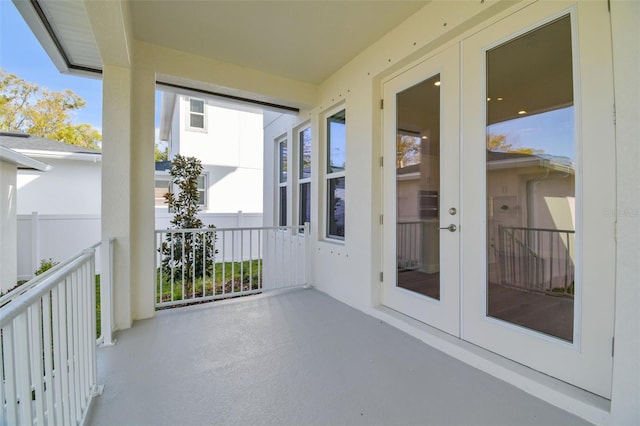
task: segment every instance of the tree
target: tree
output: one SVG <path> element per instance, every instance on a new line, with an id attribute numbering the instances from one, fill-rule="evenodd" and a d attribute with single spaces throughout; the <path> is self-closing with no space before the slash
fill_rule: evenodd
<path id="1" fill-rule="evenodd" d="M 99 132 L 89 124 L 73 124 L 71 117 L 71 113 L 82 108 L 87 104 L 80 96 L 68 89 L 61 92 L 40 88 L 37 84 L 31 83 L 15 75 L 0 69 L 0 130 L 21 132 L 88 148 L 95 149 L 100 149 L 101 137 Z"/>
<path id="2" fill-rule="evenodd" d="M 155 162 L 168 161 L 168 146 L 163 149 L 161 149 L 157 143 L 156 143 L 154 147 L 154 160 Z"/>
<path id="3" fill-rule="evenodd" d="M 421 141 L 420 137 L 398 134 L 396 142 L 396 167 L 401 168 L 421 163 Z"/>
<path id="4" fill-rule="evenodd" d="M 486 137 L 487 145 L 487 150 L 494 152 L 514 153 L 527 154 L 535 154 L 542 153 L 542 151 L 531 148 L 526 148 L 514 146 L 514 143 L 507 142 L 507 136 L 500 134 L 488 133 Z"/>
<path id="5" fill-rule="evenodd" d="M 163 272 L 165 276 L 180 279 L 184 276 L 187 284 L 193 284 L 193 277 L 212 276 L 215 251 L 214 247 L 215 235 L 211 231 L 199 233 L 169 233 L 161 246 Z M 172 229 L 198 229 L 203 228 L 203 224 L 197 215 L 200 210 L 197 181 L 203 170 L 200 160 L 194 157 L 185 157 L 178 154 L 172 162 L 170 173 L 174 187 L 178 187 L 178 193 L 168 192 L 165 196 L 166 201 L 174 215 L 170 222 Z M 206 228 L 216 228 L 211 225 Z"/>

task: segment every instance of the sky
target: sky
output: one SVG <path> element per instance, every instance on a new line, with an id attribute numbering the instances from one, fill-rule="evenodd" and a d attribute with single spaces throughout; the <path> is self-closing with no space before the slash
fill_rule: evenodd
<path id="1" fill-rule="evenodd" d="M 14 74 L 27 81 L 49 89 L 53 91 L 62 91 L 66 89 L 70 89 L 86 101 L 86 107 L 76 112 L 72 119 L 75 124 L 88 123 L 100 131 L 102 127 L 102 83 L 101 79 L 71 75 L 60 73 L 39 43 L 13 4 L 11 0 L 0 0 L 0 67 L 8 73 Z M 159 127 L 159 96 L 156 96 L 156 128 Z"/>

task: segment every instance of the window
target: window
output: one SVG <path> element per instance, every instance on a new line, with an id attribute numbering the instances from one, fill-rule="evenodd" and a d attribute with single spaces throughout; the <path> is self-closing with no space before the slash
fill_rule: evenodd
<path id="1" fill-rule="evenodd" d="M 278 226 L 287 226 L 287 181 L 288 177 L 287 154 L 287 140 L 283 139 L 278 142 L 278 214 Z"/>
<path id="2" fill-rule="evenodd" d="M 164 175 L 155 174 L 155 186 L 154 190 L 155 198 L 155 207 L 168 207 L 165 197 L 165 194 L 173 191 L 173 186 L 171 182 L 171 178 L 168 174 Z M 207 204 L 207 181 L 208 179 L 206 174 L 198 176 L 197 182 L 198 198 L 198 205 L 206 208 Z"/>
<path id="3" fill-rule="evenodd" d="M 201 206 L 206 207 L 207 203 L 207 175 L 203 173 L 203 175 L 198 176 L 197 182 L 198 198 L 198 205 Z"/>
<path id="4" fill-rule="evenodd" d="M 303 225 L 306 223 L 311 221 L 311 128 L 308 127 L 299 132 L 299 174 L 298 179 L 299 191 L 298 195 L 299 203 L 299 225 Z"/>
<path id="5" fill-rule="evenodd" d="M 325 177 L 327 194 L 326 229 L 326 234 L 327 238 L 342 239 L 343 241 L 345 234 L 345 164 L 346 142 L 346 117 L 345 110 L 341 110 L 327 118 L 326 169 Z"/>
<path id="6" fill-rule="evenodd" d="M 166 193 L 170 192 L 170 176 L 166 175 L 155 175 L 155 185 L 154 189 L 155 199 L 155 207 L 167 207 L 166 201 L 164 197 Z"/>
<path id="7" fill-rule="evenodd" d="M 205 114 L 205 104 L 204 100 L 191 98 L 189 100 L 189 109 L 188 124 L 187 128 L 190 130 L 204 131 L 206 130 L 205 123 L 206 125 Z"/>

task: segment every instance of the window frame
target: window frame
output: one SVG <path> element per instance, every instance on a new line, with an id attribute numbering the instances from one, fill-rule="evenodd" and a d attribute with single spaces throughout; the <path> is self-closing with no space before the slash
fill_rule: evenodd
<path id="1" fill-rule="evenodd" d="M 172 185 L 171 177 L 169 173 L 165 171 L 156 171 L 154 178 L 154 208 L 165 208 L 168 212 L 169 208 L 168 205 L 164 199 L 162 205 L 156 203 L 159 198 L 155 195 L 157 195 L 156 191 L 158 187 L 155 183 L 160 180 L 167 182 L 166 193 L 170 193 Z"/>
<path id="2" fill-rule="evenodd" d="M 209 178 L 207 172 L 204 172 L 197 177 L 203 177 L 203 187 L 201 188 L 198 181 L 198 193 L 202 193 L 203 201 L 196 204 L 203 209 L 207 209 L 208 207 L 209 196 L 208 185 Z M 167 181 L 167 192 L 169 193 L 173 192 L 173 184 L 171 176 L 168 171 L 156 171 L 154 176 L 154 196 L 154 200 L 159 200 L 159 198 L 155 197 L 155 192 L 156 188 L 158 188 L 155 184 L 157 180 Z M 165 203 L 161 205 L 154 203 L 154 208 L 166 208 L 170 212 L 169 206 Z"/>
<path id="3" fill-rule="evenodd" d="M 322 182 L 323 189 L 322 194 L 323 217 L 324 239 L 333 242 L 344 242 L 346 234 L 346 209 L 345 205 L 346 197 L 346 148 L 347 144 L 346 125 L 346 107 L 343 103 L 327 111 L 323 116 L 323 130 L 324 134 L 323 143 L 324 166 L 322 172 L 323 177 Z M 331 135 L 330 124 L 334 117 L 342 115 L 345 129 L 344 134 L 344 147 L 345 163 L 341 170 L 335 171 L 331 169 Z M 343 214 L 342 235 L 331 233 L 331 226 L 332 213 L 331 208 L 331 186 L 332 182 L 343 178 L 345 189 L 345 195 L 343 199 Z"/>
<path id="4" fill-rule="evenodd" d="M 197 183 L 198 191 L 199 194 L 202 193 L 202 202 L 198 202 L 197 205 L 204 209 L 208 208 L 208 173 L 204 172 L 198 176 L 198 178 L 202 177 L 203 179 L 203 186 L 204 187 L 200 188 L 199 182 Z"/>
<path id="5" fill-rule="evenodd" d="M 290 176 L 288 140 L 287 135 L 283 135 L 275 139 L 276 165 L 275 174 L 275 178 L 277 190 L 276 191 L 275 220 L 276 226 L 288 226 L 288 221 L 289 197 L 288 190 L 289 174 Z M 283 169 L 283 162 L 285 166 Z M 284 200 L 284 206 L 282 203 Z"/>
<path id="6" fill-rule="evenodd" d="M 313 166 L 313 153 L 312 130 L 310 122 L 298 127 L 296 132 L 297 138 L 297 171 L 296 175 L 297 181 L 296 185 L 297 193 L 297 216 L 297 221 L 299 226 L 303 226 L 307 222 L 311 223 L 312 214 L 311 203 L 312 194 L 311 193 L 311 186 Z M 307 140 L 309 144 L 308 148 L 309 156 L 309 167 L 308 176 L 304 176 L 304 162 L 305 149 L 304 145 Z M 309 214 L 305 221 L 303 215 L 306 209 L 303 206 L 303 186 L 307 185 L 307 197 L 309 204 Z M 303 136 L 305 132 L 308 132 L 308 139 Z M 305 232 L 300 227 L 299 233 Z"/>
<path id="7" fill-rule="evenodd" d="M 205 99 L 193 97 L 187 97 L 186 129 L 189 131 L 207 133 L 207 103 Z M 203 123 L 203 127 L 192 126 L 191 121 L 192 115 L 202 116 Z M 191 102 L 193 101 L 198 101 L 202 103 L 203 112 L 193 112 Z"/>

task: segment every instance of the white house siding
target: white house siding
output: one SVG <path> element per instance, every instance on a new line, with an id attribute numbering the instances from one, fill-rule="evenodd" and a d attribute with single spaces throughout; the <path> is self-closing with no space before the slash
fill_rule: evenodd
<path id="1" fill-rule="evenodd" d="M 99 215 L 101 211 L 101 162 L 78 160 L 48 158 L 44 160 L 53 167 L 46 173 L 34 171 L 20 171 L 17 178 L 18 190 L 20 194 L 17 207 L 18 214 L 22 215 L 36 212 L 49 215 L 54 214 L 58 215 L 63 214 Z"/>
<path id="2" fill-rule="evenodd" d="M 318 104 L 313 109 L 301 112 L 295 119 L 288 115 L 272 116 L 265 123 L 265 145 L 264 166 L 265 176 L 264 205 L 265 223 L 277 224 L 276 141 L 284 135 L 288 138 L 290 154 L 295 127 L 310 121 L 313 131 L 312 214 L 313 264 L 312 282 L 317 288 L 346 303 L 377 316 L 375 307 L 380 304 L 379 286 L 382 246 L 379 219 L 382 202 L 381 173 L 377 163 L 381 155 L 381 116 L 378 112 L 382 86 L 381 81 L 413 62 L 466 33 L 469 34 L 498 20 L 493 17 L 514 4 L 488 2 L 433 2 L 361 53 L 321 85 Z M 612 385 L 614 398 L 612 416 L 608 417 L 598 408 L 592 409 L 589 404 L 576 404 L 574 399 L 549 401 L 565 407 L 596 422 L 616 424 L 635 424 L 640 418 L 637 402 L 640 367 L 631 359 L 638 357 L 638 316 L 636 308 L 638 297 L 623 300 L 619 296 L 615 335 L 623 338 L 622 344 L 616 339 L 616 360 Z M 323 145 L 325 117 L 323 113 L 340 104 L 346 109 L 346 151 L 346 233 L 344 242 L 324 240 L 323 207 L 324 189 L 319 169 L 324 166 Z M 618 240 L 618 249 L 627 252 L 626 258 L 638 253 L 638 219 L 637 180 L 629 180 L 627 176 L 637 175 L 638 153 L 637 140 L 637 120 L 631 119 L 623 126 L 627 133 L 617 142 L 635 161 L 633 167 L 626 157 L 623 169 L 618 169 L 618 183 L 628 189 L 632 181 L 636 190 L 620 199 L 624 208 L 622 219 L 629 230 L 634 229 L 635 239 Z M 626 44 L 626 52 L 614 53 L 614 60 L 625 80 L 616 81 L 616 89 L 623 98 L 628 120 L 633 110 L 637 116 L 638 82 L 632 78 L 630 72 L 638 72 L 637 48 L 632 54 Z M 430 343 L 449 348 L 449 353 L 514 383 L 545 399 L 544 389 L 498 364 L 450 345 L 443 340 L 432 339 Z M 638 262 L 624 263 L 617 261 L 617 274 L 622 280 L 625 294 L 637 296 Z M 618 12 L 613 22 L 620 40 L 627 30 L 638 36 L 624 13 Z M 630 2 L 614 2 L 613 9 L 624 10 L 638 18 L 638 7 Z M 392 321 L 397 326 L 417 336 L 424 336 L 418 327 Z M 573 198 L 568 197 L 562 211 L 574 209 Z M 288 186 L 288 198 L 290 206 L 293 194 L 291 181 Z M 629 91 L 620 90 L 620 85 L 626 86 L 636 95 L 633 102 Z M 289 208 L 289 222 L 296 210 Z M 631 66 L 624 58 L 632 55 Z M 564 218 L 561 226 L 571 226 Z M 625 314 L 621 322 L 621 303 Z M 606 210 L 604 214 L 617 214 Z"/>
<path id="3" fill-rule="evenodd" d="M 263 134 L 262 111 L 255 108 L 205 98 L 206 123 L 205 131 L 190 130 L 187 125 L 189 117 L 189 96 L 179 95 L 176 99 L 177 106 L 173 115 L 170 149 L 172 155 L 179 153 L 184 156 L 193 156 L 200 159 L 208 176 L 208 201 L 203 211 L 207 213 L 234 213 L 238 211 L 254 213 L 262 212 L 262 190 Z"/>

